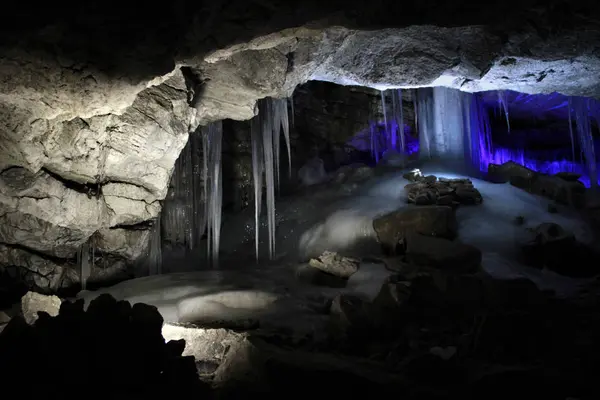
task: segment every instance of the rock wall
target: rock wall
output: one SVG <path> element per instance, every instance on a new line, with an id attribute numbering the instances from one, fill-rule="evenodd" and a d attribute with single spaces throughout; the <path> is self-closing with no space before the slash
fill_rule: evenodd
<path id="1" fill-rule="evenodd" d="M 80 281 L 73 268 L 79 246 L 90 240 L 100 255 L 113 255 L 124 263 L 111 262 L 109 267 L 123 269 L 125 265 L 139 258 L 143 251 L 148 237 L 147 231 L 129 228 L 157 217 L 161 209 L 160 201 L 166 196 L 167 186 L 176 158 L 187 141 L 190 124 L 196 111 L 188 106 L 186 85 L 182 73 L 177 72 L 163 83 L 144 90 L 121 115 L 110 114 L 64 121 L 35 119 L 29 126 L 17 125 L 16 130 L 22 129 L 22 135 L 16 135 L 14 131 L 0 130 L 0 150 L 12 149 L 12 158 L 2 157 L 5 166 L 0 175 L 0 265 L 5 268 L 18 267 L 18 275 L 43 290 L 51 291 Z M 96 263 L 90 280 L 100 280 L 111 273 L 106 272 L 103 263 Z"/>

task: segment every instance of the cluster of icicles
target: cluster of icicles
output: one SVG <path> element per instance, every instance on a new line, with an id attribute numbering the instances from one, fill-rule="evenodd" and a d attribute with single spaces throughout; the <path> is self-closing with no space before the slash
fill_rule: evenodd
<path id="1" fill-rule="evenodd" d="M 148 249 L 147 260 L 150 274 L 162 274 L 162 254 L 161 243 L 165 240 L 183 244 L 186 249 L 193 250 L 201 244 L 205 233 L 207 237 L 207 252 L 211 263 L 215 268 L 219 262 L 219 255 L 223 190 L 222 179 L 222 143 L 223 129 L 221 120 L 206 126 L 191 134 L 187 145 L 178 159 L 171 180 L 172 192 L 177 200 L 164 206 L 161 217 L 155 221 Z M 275 194 L 278 190 L 280 181 L 280 159 L 281 137 L 283 133 L 288 154 L 289 171 L 291 171 L 290 128 L 287 99 L 266 98 L 258 101 L 258 115 L 251 120 L 251 139 L 255 210 L 255 243 L 257 260 L 259 253 L 259 232 L 264 200 L 267 207 L 268 246 L 269 256 L 273 257 L 275 250 Z"/>

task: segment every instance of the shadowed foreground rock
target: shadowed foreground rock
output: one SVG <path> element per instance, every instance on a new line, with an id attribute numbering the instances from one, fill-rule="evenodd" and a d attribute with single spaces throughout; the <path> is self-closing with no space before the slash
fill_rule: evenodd
<path id="1" fill-rule="evenodd" d="M 30 327 L 21 316 L 13 318 L 0 335 L 0 375 L 4 381 L 24 390 L 23 398 L 81 398 L 82 393 L 92 392 L 99 397 L 110 398 L 146 398 L 160 394 L 189 394 L 205 397 L 206 387 L 199 381 L 193 357 L 181 357 L 186 343 L 182 340 L 165 343 L 161 331 L 163 320 L 156 308 L 142 304 L 131 305 L 124 301 L 117 301 L 109 295 L 102 295 L 90 303 L 87 311 L 83 311 L 83 301 L 62 303 L 58 316 L 52 317 L 40 311 L 38 320 Z"/>

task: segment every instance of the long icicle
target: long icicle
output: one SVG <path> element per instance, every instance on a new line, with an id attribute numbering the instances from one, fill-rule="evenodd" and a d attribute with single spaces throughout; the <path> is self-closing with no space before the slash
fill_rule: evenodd
<path id="1" fill-rule="evenodd" d="M 262 127 L 260 114 L 251 120 L 251 140 L 252 162 L 252 168 L 254 188 L 255 218 L 255 247 L 256 259 L 258 262 L 259 254 L 259 242 L 260 218 L 262 207 L 263 179 L 263 166 L 264 161 L 262 151 L 263 147 L 262 142 Z"/>
<path id="2" fill-rule="evenodd" d="M 572 107 L 571 98 L 569 97 L 567 102 L 568 114 L 568 119 L 570 138 L 572 150 L 572 162 L 576 162 L 575 153 L 575 140 L 572 123 L 572 115 L 571 111 Z"/>
<path id="3" fill-rule="evenodd" d="M 280 123 L 275 119 L 276 114 L 275 112 L 274 101 L 266 101 L 264 104 L 265 112 L 262 121 L 264 168 L 265 173 L 266 191 L 267 214 L 269 243 L 269 257 L 273 259 L 275 248 L 275 198 L 274 145 L 273 141 L 274 123 Z"/>
<path id="4" fill-rule="evenodd" d="M 286 144 L 288 159 L 288 176 L 291 177 L 291 151 L 290 130 L 289 117 L 286 99 L 280 99 L 278 100 L 279 116 L 280 121 L 276 124 L 283 126 L 283 131 L 284 137 Z M 294 113 L 293 104 L 293 99 L 291 99 L 292 109 L 292 126 L 293 124 L 293 117 Z"/>
<path id="5" fill-rule="evenodd" d="M 277 106 L 276 101 L 277 100 L 273 100 L 272 109 L 273 114 L 272 127 L 272 146 L 274 157 L 274 173 L 276 184 L 277 193 L 279 192 L 280 186 L 280 142 L 281 130 L 282 126 L 280 122 L 280 118 L 281 108 Z"/>
<path id="6" fill-rule="evenodd" d="M 208 215 L 211 221 L 210 228 L 212 232 L 212 238 L 211 255 L 213 267 L 218 266 L 219 258 L 222 208 L 222 178 L 221 174 L 222 166 L 222 121 L 211 123 L 208 127 L 210 154 L 211 178 L 211 191 L 210 195 L 211 213 Z"/>
<path id="7" fill-rule="evenodd" d="M 252 164 L 255 195 L 255 249 L 257 261 L 259 257 L 260 218 L 262 209 L 263 183 L 266 187 L 267 219 L 269 251 L 269 256 L 272 260 L 275 253 L 275 188 L 279 186 L 279 180 L 280 134 L 283 129 L 288 155 L 288 171 L 291 176 L 291 150 L 289 122 L 288 103 L 286 99 L 279 99 L 267 98 L 258 101 L 259 114 L 251 121 Z"/>
<path id="8" fill-rule="evenodd" d="M 386 141 L 386 148 L 391 148 L 396 151 L 396 141 L 394 135 L 389 135 L 388 124 L 387 112 L 386 99 L 385 101 L 386 95 L 385 91 L 380 91 L 381 99 L 381 107 L 384 120 L 384 129 Z M 392 137 L 388 137 L 388 135 L 391 136 Z"/>

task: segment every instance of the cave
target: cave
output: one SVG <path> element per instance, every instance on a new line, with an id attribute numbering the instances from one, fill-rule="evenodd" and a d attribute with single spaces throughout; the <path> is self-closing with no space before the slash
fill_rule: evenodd
<path id="1" fill-rule="evenodd" d="M 109 1 L 65 7 L 17 5 L 12 18 L 0 27 L 0 373 L 13 384 L 38 381 L 28 396 L 79 396 L 92 388 L 105 396 L 195 395 L 230 399 L 249 394 L 314 395 L 316 385 L 351 398 L 395 393 L 411 399 L 542 397 L 550 399 L 599 398 L 592 371 L 598 363 L 598 298 L 600 205 L 598 167 L 600 128 L 600 8 L 580 2 L 523 0 L 478 6 L 469 2 L 317 2 L 194 2 L 178 0 L 158 10 Z"/>

